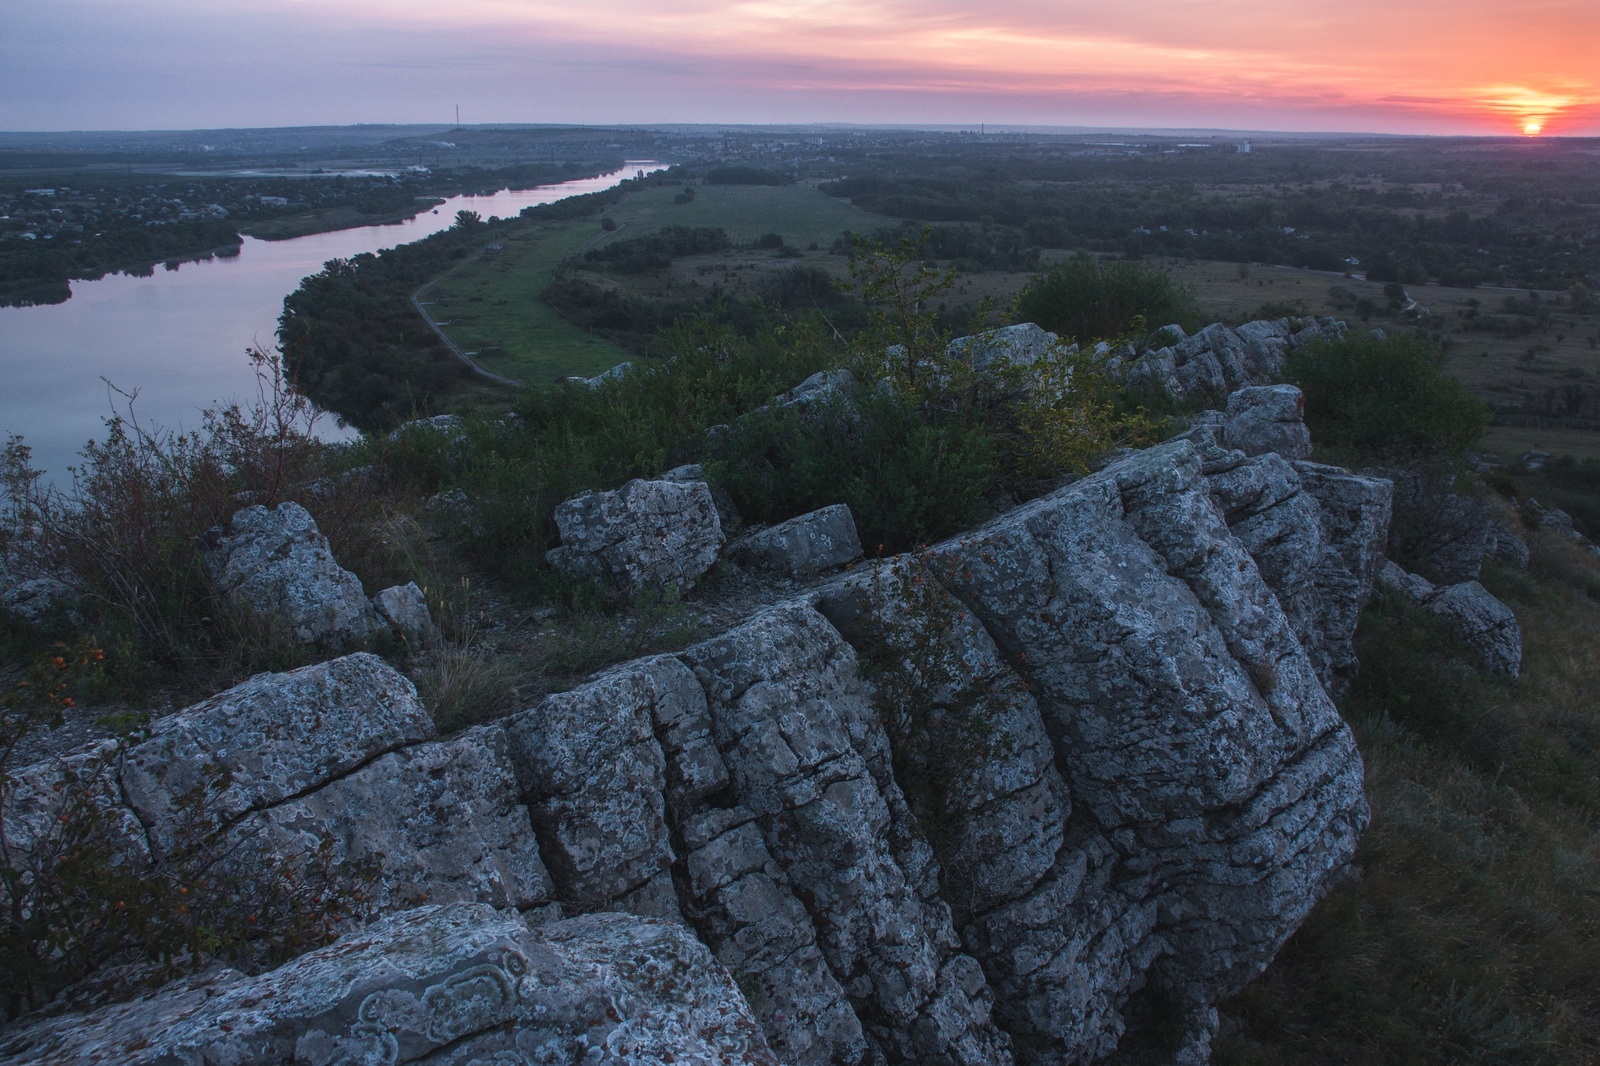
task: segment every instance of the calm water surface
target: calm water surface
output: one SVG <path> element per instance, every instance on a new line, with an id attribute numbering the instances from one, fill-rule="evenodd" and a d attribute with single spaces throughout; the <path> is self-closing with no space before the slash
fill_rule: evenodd
<path id="1" fill-rule="evenodd" d="M 660 170 L 656 163 L 630 162 L 624 170 L 600 177 L 479 197 L 457 197 L 404 223 L 338 231 L 271 243 L 246 237 L 239 256 L 191 263 L 144 278 L 122 275 L 72 284 L 72 299 L 58 305 L 0 309 L 0 436 L 20 434 L 33 449 L 34 464 L 60 484 L 86 441 L 99 437 L 111 407 L 107 383 L 138 395 L 134 410 L 143 424 L 186 429 L 199 423 L 199 411 L 220 401 L 253 399 L 257 385 L 244 352 L 252 346 L 272 346 L 283 300 L 305 276 L 320 270 L 325 262 L 417 240 L 451 225 L 458 209 L 510 218 L 524 207 L 607 188 L 640 170 Z M 321 434 L 332 440 L 355 435 L 326 417 Z"/>

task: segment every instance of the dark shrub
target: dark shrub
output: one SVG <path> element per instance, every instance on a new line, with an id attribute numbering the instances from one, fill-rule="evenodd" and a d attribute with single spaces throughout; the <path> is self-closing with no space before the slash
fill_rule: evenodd
<path id="1" fill-rule="evenodd" d="M 1414 337 L 1395 336 L 1380 340 L 1368 334 L 1318 344 L 1291 354 L 1284 367 L 1285 379 L 1299 386 L 1305 394 L 1307 419 L 1317 444 L 1358 462 L 1410 464 L 1422 459 L 1458 456 L 1479 440 L 1493 414 L 1487 404 L 1470 395 L 1460 382 L 1442 371 L 1443 353 Z"/>
<path id="2" fill-rule="evenodd" d="M 1077 257 L 1056 264 L 1032 279 L 1016 300 L 1015 317 L 1020 321 L 1032 321 L 1047 329 L 1082 343 L 1127 333 L 1139 316 L 1152 325 L 1195 320 L 1194 295 L 1163 270 L 1137 263 Z"/>
<path id="3" fill-rule="evenodd" d="M 769 523 L 842 501 L 849 505 L 867 550 L 901 551 L 967 526 L 987 512 L 985 496 L 996 476 L 994 449 L 982 426 L 969 422 L 928 420 L 919 407 L 884 390 L 862 386 L 850 397 L 818 410 L 768 409 L 739 421 L 716 447 L 707 469 L 716 483 L 728 491 L 745 520 Z"/>
<path id="4" fill-rule="evenodd" d="M 727 166 L 714 168 L 706 174 L 705 183 L 711 185 L 744 185 L 779 186 L 791 184 L 792 178 L 774 171 L 746 166 Z"/>

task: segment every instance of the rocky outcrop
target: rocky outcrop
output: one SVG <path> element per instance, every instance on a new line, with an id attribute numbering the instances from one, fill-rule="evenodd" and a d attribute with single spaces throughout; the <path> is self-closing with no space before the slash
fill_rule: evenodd
<path id="1" fill-rule="evenodd" d="M 1029 366 L 1052 350 L 1061 341 L 1058 336 L 1030 322 L 1016 324 L 953 340 L 947 348 L 947 355 L 961 357 L 967 360 L 975 372 L 983 374 L 1001 366 Z"/>
<path id="2" fill-rule="evenodd" d="M 1246 323 L 1235 330 L 1216 323 L 1188 337 L 1177 327 L 1166 327 L 1164 338 L 1175 338 L 1175 342 L 1157 349 L 1145 349 L 1128 358 L 1117 357 L 1116 366 L 1130 383 L 1147 382 L 1179 399 L 1216 399 L 1242 387 L 1269 384 L 1279 379 L 1285 357 L 1289 351 L 1324 338 L 1342 336 L 1346 327 L 1341 321 L 1325 319 L 1284 319 Z"/>
<path id="3" fill-rule="evenodd" d="M 558 505 L 554 515 L 563 545 L 546 553 L 549 564 L 575 577 L 603 582 L 631 595 L 648 590 L 688 590 L 715 561 L 725 539 L 710 488 L 702 481 L 647 481 L 635 479 L 616 491 L 583 493 Z"/>
<path id="4" fill-rule="evenodd" d="M 36 1027 L 27 1047 L 135 1033 L 164 1049 L 283 1033 L 309 1062 L 326 1047 L 376 1055 L 371 1061 L 566 1061 L 596 1045 L 595 1030 L 566 1028 L 578 1001 L 605 1015 L 589 965 L 621 967 L 605 1047 L 647 1058 L 659 1033 L 678 1032 L 673 1056 L 694 1060 L 716 1031 L 744 1033 L 728 1058 L 799 1066 L 908 1062 L 971 1066 L 1090 1063 L 1116 1047 L 1131 996 L 1152 988 L 1183 1012 L 1186 1062 L 1203 1060 L 1220 1000 L 1254 977 L 1348 865 L 1367 816 L 1360 758 L 1324 684 L 1338 677 L 1387 532 L 1387 482 L 1226 446 L 1213 426 L 1123 459 L 944 544 L 840 573 L 694 647 L 623 664 L 489 726 L 435 741 L 407 686 L 366 655 L 300 673 L 263 678 L 181 715 L 135 759 L 123 788 L 145 825 L 159 826 L 160 801 L 214 758 L 234 771 L 214 806 L 273 851 L 327 839 L 340 860 L 380 865 L 369 918 L 429 901 L 460 901 L 458 908 L 407 910 L 271 973 L 202 997 L 181 987 L 135 1005 Z M 430 1044 L 431 987 L 464 988 L 470 972 L 476 1013 Z M 453 948 L 464 925 L 519 962 L 495 972 L 541 975 L 513 996 L 485 959 Z M 704 985 L 720 1030 L 680 1001 Z M 653 972 L 679 976 L 636 993 L 630 981 Z M 590 913 L 569 937 L 557 907 Z M 650 952 L 671 940 L 671 967 Z M 388 709 L 366 705 L 386 685 Z"/>
<path id="5" fill-rule="evenodd" d="M 830 569 L 850 563 L 862 556 L 863 551 L 852 515 L 847 505 L 837 504 L 805 514 L 752 534 L 736 545 L 732 553 L 734 559 L 742 564 L 785 574 L 792 577 L 809 578 Z"/>
<path id="6" fill-rule="evenodd" d="M 519 918 L 480 904 L 423 907 L 382 921 L 254 979 L 227 970 L 174 984 L 151 998 L 43 1022 L 0 1036 L 0 1061 L 11 1063 L 69 1063 L 144 1066 L 181 1062 L 265 1066 L 291 1062 L 311 1066 L 424 1062 L 438 1066 L 534 1062 L 556 1066 L 602 1061 L 642 1066 L 661 1062 L 777 1066 L 739 991 L 696 940 L 681 927 L 620 915 L 591 915 L 530 929 Z"/>
<path id="7" fill-rule="evenodd" d="M 1223 423 L 1222 441 L 1225 446 L 1239 450 L 1249 457 L 1274 452 L 1288 461 L 1310 459 L 1312 449 L 1309 430 L 1304 421 L 1304 399 L 1300 390 L 1291 384 L 1241 388 L 1228 397 Z"/>
<path id="8" fill-rule="evenodd" d="M 1214 502 L 1221 508 L 1231 531 L 1250 553 L 1277 598 L 1325 688 L 1341 691 L 1357 666 L 1352 641 L 1388 541 L 1392 488 L 1389 481 L 1303 460 L 1288 461 L 1309 452 L 1309 436 L 1302 421 L 1303 399 L 1293 385 L 1244 389 L 1229 399 L 1227 412 L 1203 412 L 1185 437 L 1195 443 Z"/>
<path id="9" fill-rule="evenodd" d="M 551 890 L 512 764 L 504 725 L 486 726 L 440 741 L 410 682 L 374 655 L 360 653 L 284 674 L 263 674 L 198 705 L 157 720 L 148 738 L 119 751 L 107 740 L 67 756 L 24 768 L 15 775 L 40 797 L 39 803 L 8 804 L 8 812 L 32 810 L 34 817 L 6 827 L 11 841 L 45 839 L 42 824 L 64 800 L 57 783 L 88 782 L 122 838 L 117 850 L 138 864 L 150 863 L 204 840 L 231 839 L 228 851 L 240 870 L 271 867 L 289 873 L 315 858 L 361 881 L 357 917 L 368 917 L 424 903 L 463 900 L 528 910 L 548 901 Z"/>
<path id="10" fill-rule="evenodd" d="M 820 371 L 808 377 L 798 385 L 776 397 L 773 402 L 777 406 L 803 412 L 817 405 L 832 403 L 846 396 L 857 383 L 855 375 L 847 369 Z"/>
<path id="11" fill-rule="evenodd" d="M 257 504 L 237 512 L 227 525 L 209 531 L 202 556 L 218 592 L 238 610 L 248 613 L 295 642 L 338 645 L 364 641 L 379 632 L 382 625 L 358 578 L 338 564 L 311 515 L 297 503 L 285 502 L 272 509 Z"/>
<path id="12" fill-rule="evenodd" d="M 1507 675 L 1513 679 L 1519 677 L 1522 658 L 1522 634 L 1514 613 L 1475 580 L 1437 587 L 1420 575 L 1408 573 L 1393 562 L 1385 562 L 1377 579 L 1407 602 L 1428 612 L 1437 620 L 1444 630 L 1463 642 L 1487 672 Z"/>

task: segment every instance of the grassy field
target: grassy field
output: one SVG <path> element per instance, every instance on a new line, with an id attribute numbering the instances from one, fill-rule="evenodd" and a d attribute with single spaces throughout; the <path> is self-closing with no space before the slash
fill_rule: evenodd
<path id="1" fill-rule="evenodd" d="M 608 240 L 642 236 L 668 225 L 723 228 L 736 244 L 747 244 L 766 233 L 779 232 L 789 245 L 803 249 L 815 244 L 825 250 L 846 230 L 869 232 L 893 221 L 870 214 L 806 185 L 772 187 L 696 185 L 694 200 L 677 205 L 673 198 L 683 190 L 675 186 L 644 190 L 607 212 L 620 226 Z"/>
<path id="2" fill-rule="evenodd" d="M 625 350 L 568 322 L 539 298 L 551 281 L 560 262 L 602 232 L 597 222 L 581 222 L 528 225 L 504 240 L 499 250 L 487 250 L 438 279 L 421 297 L 448 336 L 487 370 L 528 383 L 552 382 L 569 375 L 593 376 L 628 358 Z"/>

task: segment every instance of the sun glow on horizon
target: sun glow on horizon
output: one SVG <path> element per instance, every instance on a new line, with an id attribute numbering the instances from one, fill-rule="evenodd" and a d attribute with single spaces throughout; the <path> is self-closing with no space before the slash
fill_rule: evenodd
<path id="1" fill-rule="evenodd" d="M 1541 133 L 1543 128 L 1541 123 L 1537 121 L 1529 121 L 1524 124 L 1523 129 L 1523 133 L 1528 136 L 1537 136 Z"/>

